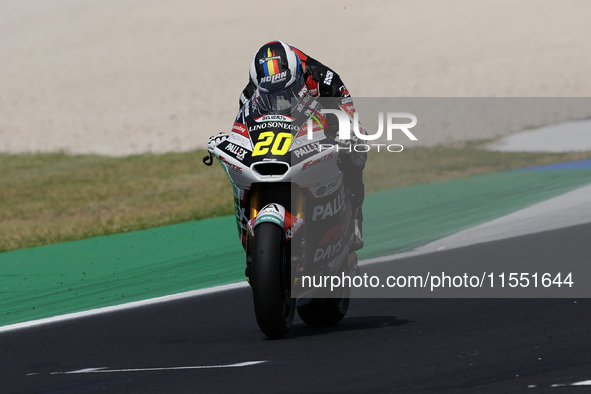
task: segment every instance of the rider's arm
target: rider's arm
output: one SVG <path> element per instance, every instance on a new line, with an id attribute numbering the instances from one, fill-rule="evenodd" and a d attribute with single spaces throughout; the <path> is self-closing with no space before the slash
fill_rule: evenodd
<path id="1" fill-rule="evenodd" d="M 239 109 L 243 107 L 242 106 L 248 102 L 248 101 L 252 96 L 256 90 L 254 86 L 250 81 L 243 90 L 239 98 Z"/>
<path id="2" fill-rule="evenodd" d="M 318 92 L 320 97 L 324 97 L 343 98 L 350 97 L 349 93 L 339 75 L 333 70 L 325 66 L 320 66 L 311 70 L 311 79 L 316 82 L 318 86 Z M 335 100 L 335 102 L 340 102 L 340 100 Z"/>
<path id="3" fill-rule="evenodd" d="M 307 55 L 303 54 L 306 58 L 307 87 L 317 96 L 324 98 L 333 98 L 327 102 L 323 102 L 326 108 L 344 110 L 352 117 L 355 110 L 352 99 L 346 87 L 338 74 L 333 70 Z M 353 164 L 357 171 L 362 170 L 365 164 L 367 157 L 367 153 L 363 152 L 351 151 L 350 154 L 343 155 L 343 161 Z M 338 121 L 336 116 L 325 116 L 327 127 L 327 136 L 335 141 L 338 141 Z M 339 142 L 349 144 L 357 142 L 357 137 L 353 136 L 353 140 Z M 360 132 L 364 133 L 363 128 Z M 313 92 L 316 87 L 317 91 Z M 344 150 L 341 152 L 348 152 Z"/>
<path id="4" fill-rule="evenodd" d="M 353 101 L 349 93 L 339 75 L 328 67 L 323 66 L 313 69 L 311 77 L 317 84 L 317 88 L 319 92 L 319 96 L 323 99 L 323 106 L 328 109 L 334 109 L 346 111 L 352 118 L 355 111 Z M 336 116 L 326 116 L 326 120 L 328 128 L 328 134 L 329 138 L 336 140 L 338 129 L 338 122 Z"/>

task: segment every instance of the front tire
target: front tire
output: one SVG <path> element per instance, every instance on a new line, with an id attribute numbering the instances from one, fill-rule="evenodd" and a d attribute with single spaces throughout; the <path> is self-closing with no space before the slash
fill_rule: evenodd
<path id="1" fill-rule="evenodd" d="M 250 274 L 250 281 L 252 289 L 255 313 L 258 325 L 262 332 L 271 339 L 277 339 L 283 337 L 291 327 L 293 321 L 295 309 L 295 300 L 291 298 L 290 283 L 291 272 L 288 260 L 289 255 L 286 250 L 286 246 L 282 241 L 282 228 L 275 224 L 268 222 L 264 222 L 255 227 L 252 254 L 252 266 Z"/>

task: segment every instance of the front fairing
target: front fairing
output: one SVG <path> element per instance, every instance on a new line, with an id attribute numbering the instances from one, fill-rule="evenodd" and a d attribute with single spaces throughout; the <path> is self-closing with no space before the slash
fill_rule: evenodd
<path id="1" fill-rule="evenodd" d="M 254 182 L 291 182 L 304 187 L 310 187 L 340 176 L 340 171 L 337 165 L 337 153 L 332 149 L 326 148 L 332 144 L 325 134 L 325 124 L 319 113 L 320 105 L 313 98 L 308 96 L 286 114 L 272 114 L 260 112 L 255 99 L 251 100 L 240 110 L 228 139 L 217 146 L 214 153 L 225 169 L 232 183 L 241 189 L 249 189 Z M 308 136 L 308 124 L 313 126 L 312 140 Z"/>

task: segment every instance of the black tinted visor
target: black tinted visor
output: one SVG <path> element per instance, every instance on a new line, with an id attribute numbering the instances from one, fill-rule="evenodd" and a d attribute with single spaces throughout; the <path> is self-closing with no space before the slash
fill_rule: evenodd
<path id="1" fill-rule="evenodd" d="M 264 86 L 262 84 L 258 91 L 258 99 L 261 113 L 286 113 L 292 108 L 292 99 L 298 104 L 307 94 L 307 88 L 302 74 L 289 86 L 278 89 L 273 89 L 273 87 L 268 85 Z"/>

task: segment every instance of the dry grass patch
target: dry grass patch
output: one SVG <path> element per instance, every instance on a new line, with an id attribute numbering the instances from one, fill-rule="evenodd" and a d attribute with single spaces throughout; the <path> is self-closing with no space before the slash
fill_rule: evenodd
<path id="1" fill-rule="evenodd" d="M 216 162 L 212 168 L 202 164 L 203 150 L 159 155 L 142 155 L 119 158 L 58 154 L 0 155 L 0 252 L 9 250 L 142 229 L 229 214 L 233 213 L 233 195 L 229 180 Z M 365 180 L 367 192 L 420 183 L 427 183 L 527 166 L 590 158 L 591 152 L 579 154 L 524 154 L 489 152 L 479 149 L 480 144 L 473 143 L 460 147 L 442 147 L 409 149 L 400 153 L 371 154 L 365 172 Z"/>
<path id="2" fill-rule="evenodd" d="M 488 141 L 466 143 L 458 147 L 443 146 L 407 149 L 399 153 L 372 153 L 369 157 L 364 174 L 364 179 L 368 193 L 386 189 L 424 183 L 430 183 L 452 179 L 526 167 L 586 159 L 591 158 L 591 152 L 575 153 L 516 153 L 492 152 L 481 149 Z"/>
<path id="3" fill-rule="evenodd" d="M 233 213 L 232 189 L 223 171 L 205 167 L 202 163 L 203 151 L 189 153 L 133 156 L 122 158 L 113 158 L 97 156 L 74 156 L 63 154 L 0 155 L 0 166 L 2 173 L 0 180 L 0 251 L 147 228 Z"/>

